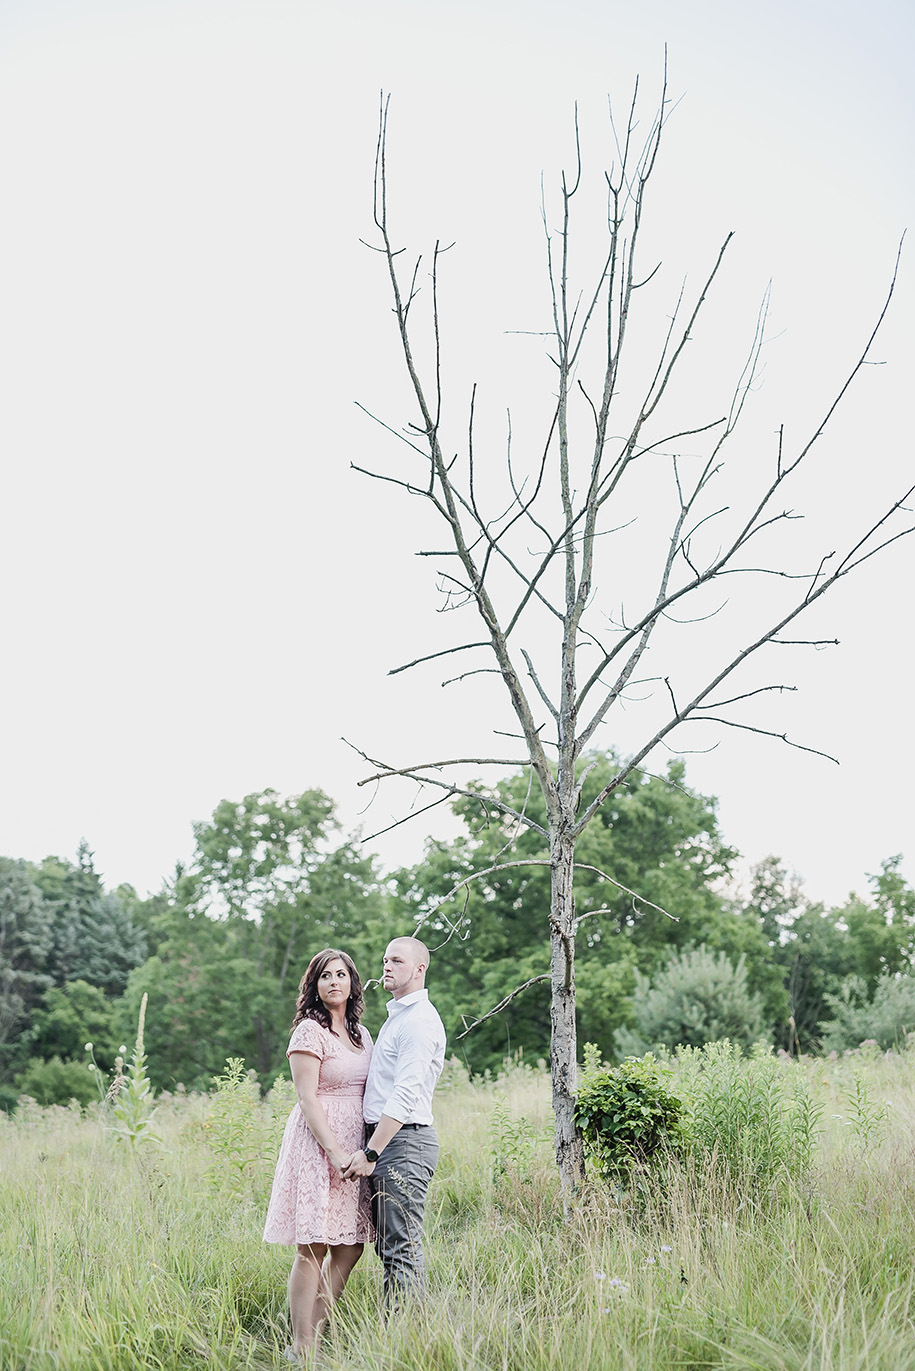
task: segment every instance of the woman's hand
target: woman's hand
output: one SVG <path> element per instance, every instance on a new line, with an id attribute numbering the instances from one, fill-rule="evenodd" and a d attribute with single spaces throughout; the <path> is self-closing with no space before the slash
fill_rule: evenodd
<path id="1" fill-rule="evenodd" d="M 364 1150 L 359 1149 L 350 1159 L 343 1174 L 345 1179 L 354 1179 L 371 1176 L 375 1169 L 375 1163 L 367 1160 Z"/>

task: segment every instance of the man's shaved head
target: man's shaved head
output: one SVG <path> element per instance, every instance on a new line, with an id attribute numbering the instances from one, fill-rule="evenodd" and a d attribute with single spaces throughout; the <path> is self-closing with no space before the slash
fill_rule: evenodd
<path id="1" fill-rule="evenodd" d="M 422 965 L 428 969 L 430 954 L 428 947 L 418 938 L 408 935 L 392 938 L 391 945 L 396 944 L 404 950 L 408 952 L 415 965 Z"/>
<path id="2" fill-rule="evenodd" d="M 425 975 L 429 960 L 429 951 L 425 944 L 417 938 L 408 935 L 392 939 L 384 953 L 382 985 L 398 999 L 405 995 L 424 988 Z"/>

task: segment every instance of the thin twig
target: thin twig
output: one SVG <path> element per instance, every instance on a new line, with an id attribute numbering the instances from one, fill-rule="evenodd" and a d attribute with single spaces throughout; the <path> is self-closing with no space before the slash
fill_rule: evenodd
<path id="1" fill-rule="evenodd" d="M 464 1032 L 457 1035 L 456 1041 L 463 1039 L 473 1030 L 500 1012 L 515 998 L 525 990 L 536 984 L 550 979 L 550 973 L 541 973 L 525 982 L 500 1001 L 494 1008 L 465 1028 Z M 466 1016 L 462 1015 L 462 1019 L 466 1024 Z"/>

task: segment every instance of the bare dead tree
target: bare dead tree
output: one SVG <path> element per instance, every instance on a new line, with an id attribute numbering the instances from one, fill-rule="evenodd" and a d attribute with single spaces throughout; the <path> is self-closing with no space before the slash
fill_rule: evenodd
<path id="1" fill-rule="evenodd" d="M 550 854 L 551 1069 L 557 1163 L 566 1202 L 583 1176 L 583 1153 L 573 1116 L 576 1080 L 574 871 L 577 840 L 602 804 L 676 731 L 699 719 L 789 739 L 733 714 L 734 707 L 786 684 L 722 688 L 749 659 L 769 645 L 824 642 L 785 636 L 788 629 L 839 582 L 891 543 L 913 531 L 905 504 L 912 490 L 864 524 L 843 552 L 827 552 L 804 574 L 767 562 L 766 539 L 795 514 L 781 503 L 783 491 L 813 450 L 867 358 L 892 296 L 892 284 L 870 337 L 808 438 L 790 452 L 781 431 L 766 471 L 744 509 L 733 510 L 711 498 L 758 370 L 767 310 L 763 304 L 748 357 L 719 417 L 679 427 L 664 421 L 666 404 L 707 298 L 718 280 L 732 235 L 726 237 L 695 299 L 682 292 L 635 403 L 630 369 L 625 402 L 618 392 L 634 304 L 653 272 L 640 279 L 637 268 L 647 187 L 654 173 L 668 110 L 666 80 L 648 137 L 637 137 L 636 88 L 624 129 L 615 130 L 615 165 L 606 175 L 607 247 L 587 293 L 571 286 L 572 209 L 583 178 L 576 115 L 574 176 L 561 176 L 559 226 L 552 230 L 544 208 L 555 394 L 538 459 L 520 474 L 512 461 L 510 428 L 504 462 L 481 462 L 475 445 L 473 393 L 461 455 L 443 441 L 439 289 L 441 246 L 436 244 L 431 265 L 431 312 L 425 325 L 431 357 L 427 375 L 417 360 L 413 312 L 420 288 L 420 263 L 405 277 L 389 225 L 386 159 L 388 104 L 382 100 L 376 162 L 374 220 L 389 275 L 400 347 L 419 417 L 401 430 L 377 420 L 409 446 L 412 468 L 406 475 L 355 468 L 427 502 L 440 518 L 447 547 L 422 553 L 445 561 L 440 582 L 447 608 L 469 606 L 481 625 L 477 636 L 392 669 L 397 672 L 456 654 L 489 653 L 489 667 L 466 669 L 454 681 L 487 669 L 500 674 L 519 728 L 518 756 L 435 759 L 402 767 L 362 755 L 375 769 L 371 782 L 399 775 L 439 789 L 443 800 L 471 793 L 446 775 L 448 767 L 471 764 L 529 767 L 543 793 L 547 828 L 493 794 L 485 803 L 541 834 Z M 709 616 L 702 594 L 725 579 L 771 587 L 763 622 L 736 645 L 723 634 L 701 677 L 682 694 L 670 669 L 652 672 L 664 709 L 652 722 L 645 739 L 587 807 L 581 808 L 588 749 L 638 680 L 649 646 L 666 651 L 665 626 Z M 634 612 L 615 620 L 600 612 L 599 599 L 619 581 L 619 570 L 597 572 L 631 517 L 643 517 L 658 537 L 653 585 Z M 531 642 L 553 641 L 535 663 Z M 597 376 L 592 389 L 579 376 L 583 369 Z M 649 492 L 640 476 L 649 467 Z"/>

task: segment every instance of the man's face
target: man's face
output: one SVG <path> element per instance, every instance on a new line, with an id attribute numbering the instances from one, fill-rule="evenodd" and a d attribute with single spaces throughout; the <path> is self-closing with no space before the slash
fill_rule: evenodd
<path id="1" fill-rule="evenodd" d="M 412 956 L 409 944 L 394 941 L 388 945 L 384 955 L 382 984 L 384 989 L 392 993 L 395 999 L 399 999 L 413 990 L 419 988 L 420 978 L 417 973 L 417 966 Z"/>

